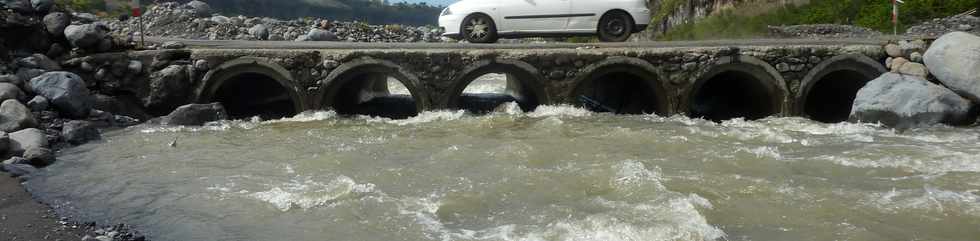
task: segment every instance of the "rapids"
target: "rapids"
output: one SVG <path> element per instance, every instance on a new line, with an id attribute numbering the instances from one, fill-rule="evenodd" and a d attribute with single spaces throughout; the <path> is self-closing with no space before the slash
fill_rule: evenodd
<path id="1" fill-rule="evenodd" d="M 900 132 L 871 124 L 825 124 L 799 118 L 769 118 L 757 121 L 733 120 L 719 123 L 677 116 L 599 114 L 568 106 L 543 106 L 528 114 L 513 106 L 489 115 L 473 116 L 461 111 L 433 111 L 403 121 L 369 117 L 341 117 L 332 112 L 309 112 L 281 120 L 224 121 L 201 127 L 166 127 L 146 125 L 105 133 L 104 140 L 63 151 L 60 161 L 29 181 L 28 188 L 40 198 L 81 219 L 132 224 L 156 240 L 642 240 L 976 240 L 980 235 L 980 128 L 933 127 Z M 167 146 L 176 137 L 178 147 Z"/>

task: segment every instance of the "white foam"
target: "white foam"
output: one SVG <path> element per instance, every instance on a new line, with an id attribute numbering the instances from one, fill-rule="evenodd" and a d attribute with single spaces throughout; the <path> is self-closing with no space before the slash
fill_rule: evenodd
<path id="1" fill-rule="evenodd" d="M 237 193 L 270 204 L 279 210 L 285 212 L 294 208 L 309 209 L 330 204 L 354 194 L 363 194 L 373 192 L 375 188 L 375 184 L 367 183 L 361 184 L 346 176 L 339 176 L 327 183 L 322 183 L 307 179 L 300 181 L 294 180 L 274 186 L 267 190 L 258 192 L 250 193 L 244 190 Z"/>
<path id="2" fill-rule="evenodd" d="M 538 106 L 533 112 L 526 114 L 530 117 L 537 118 L 554 116 L 569 117 L 583 117 L 590 116 L 594 113 L 588 110 L 570 105 L 544 105 L 542 106 Z"/>
<path id="3" fill-rule="evenodd" d="M 328 111 L 308 111 L 300 113 L 292 117 L 288 117 L 276 120 L 271 120 L 264 123 L 272 123 L 295 122 L 308 122 L 321 121 L 330 119 L 334 119 L 338 117 L 337 112 L 330 110 Z"/>

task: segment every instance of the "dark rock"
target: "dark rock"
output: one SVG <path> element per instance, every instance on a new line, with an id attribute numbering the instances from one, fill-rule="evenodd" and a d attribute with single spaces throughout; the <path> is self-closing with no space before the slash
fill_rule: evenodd
<path id="1" fill-rule="evenodd" d="M 23 158 L 28 160 L 33 166 L 40 167 L 45 167 L 55 163 L 56 159 L 53 151 L 47 148 L 29 148 L 23 153 Z"/>
<path id="2" fill-rule="evenodd" d="M 47 110 L 50 104 L 49 100 L 42 96 L 38 95 L 31 99 L 27 104 L 28 108 L 33 112 L 37 112 Z"/>
<path id="3" fill-rule="evenodd" d="M 197 126 L 204 125 L 205 123 L 222 120 L 226 120 L 228 117 L 224 107 L 219 103 L 213 103 L 209 104 L 190 104 L 179 107 L 168 115 L 161 118 L 161 123 L 165 125 L 174 125 Z"/>
<path id="4" fill-rule="evenodd" d="M 135 97 L 126 95 L 116 96 L 110 96 L 99 94 L 94 95 L 95 101 L 94 108 L 112 113 L 135 118 L 139 120 L 148 120 L 150 117 L 142 108 L 140 104 L 140 100 Z"/>
<path id="5" fill-rule="evenodd" d="M 48 71 L 54 71 L 61 70 L 61 66 L 56 62 L 52 60 L 46 56 L 42 54 L 34 54 L 31 56 L 19 59 L 16 62 L 19 66 L 24 68 L 41 69 Z"/>
<path id="6" fill-rule="evenodd" d="M 56 58 L 63 55 L 67 53 L 67 49 L 62 44 L 58 43 L 53 43 L 49 49 L 46 54 L 47 56 L 52 58 Z"/>
<path id="7" fill-rule="evenodd" d="M 110 127 L 114 125 L 114 117 L 112 113 L 107 112 L 96 109 L 93 109 L 89 116 L 86 120 L 93 126 L 97 128 L 106 128 Z"/>
<path id="8" fill-rule="evenodd" d="M 55 3 L 54 0 L 31 0 L 31 5 L 34 10 L 38 13 L 46 13 L 51 10 Z"/>
<path id="9" fill-rule="evenodd" d="M 859 91 L 855 100 L 850 117 L 851 121 L 875 123 L 879 122 L 888 126 L 900 129 L 905 129 L 938 124 L 959 125 L 966 125 L 972 123 L 977 117 L 970 112 L 972 106 L 970 102 L 951 91 L 919 77 L 891 73 L 887 73 L 870 82 Z"/>
<path id="10" fill-rule="evenodd" d="M 3 164 L 3 171 L 7 172 L 11 177 L 17 177 L 28 176 L 38 171 L 38 169 L 30 165 L 24 164 Z"/>
<path id="11" fill-rule="evenodd" d="M 51 104 L 65 115 L 74 118 L 84 118 L 89 114 L 94 101 L 87 88 L 84 81 L 79 76 L 69 72 L 50 72 L 42 75 L 31 80 L 30 84 L 33 92 L 45 97 L 51 102 Z"/>
<path id="12" fill-rule="evenodd" d="M 33 117 L 32 113 L 25 106 L 15 99 L 10 99 L 2 102 L 0 105 L 0 131 L 11 132 L 18 131 L 23 129 L 37 126 L 37 123 Z"/>
<path id="13" fill-rule="evenodd" d="M 142 102 L 146 108 L 159 110 L 162 109 L 171 109 L 184 104 L 190 103 L 191 86 L 190 77 L 190 67 L 187 65 L 172 65 L 160 71 L 150 74 L 149 92 Z"/>
<path id="14" fill-rule="evenodd" d="M 212 15 L 212 11 L 211 7 L 207 3 L 200 1 L 195 0 L 187 3 L 188 7 L 193 10 L 195 16 L 201 18 L 205 17 L 209 17 Z"/>
<path id="15" fill-rule="evenodd" d="M 9 83 L 18 86 L 23 86 L 24 82 L 25 81 L 18 76 L 16 75 L 0 75 L 0 83 Z"/>
<path id="16" fill-rule="evenodd" d="M 10 147 L 10 142 L 9 133 L 0 131 L 0 155 L 4 155 L 5 154 L 9 151 Z"/>
<path id="17" fill-rule="evenodd" d="M 92 140 L 96 140 L 102 138 L 98 130 L 92 122 L 86 121 L 70 121 L 64 124 L 62 132 L 62 136 L 65 140 L 72 144 L 77 145 L 83 144 L 87 142 Z"/>
<path id="18" fill-rule="evenodd" d="M 19 13 L 33 13 L 34 9 L 31 5 L 31 1 L 29 0 L 3 0 L 3 2 L 6 8 L 13 10 Z"/>
<path id="19" fill-rule="evenodd" d="M 19 68 L 16 74 L 20 80 L 30 80 L 39 76 L 40 76 L 46 72 L 42 69 L 24 68 Z"/>
<path id="20" fill-rule="evenodd" d="M 4 83 L 0 82 L 0 101 L 10 100 L 11 99 L 15 100 L 19 100 L 23 99 L 25 95 L 21 89 L 17 86 L 13 84 L 9 83 Z"/>
<path id="21" fill-rule="evenodd" d="M 132 126 L 140 124 L 140 120 L 132 117 L 120 115 L 114 115 L 113 117 L 113 121 L 114 125 L 121 127 L 125 127 Z"/>
<path id="22" fill-rule="evenodd" d="M 92 23 L 98 21 L 98 17 L 94 14 L 90 13 L 84 13 L 76 12 L 72 14 L 74 18 L 74 19 L 80 22 L 85 23 Z"/>
<path id="23" fill-rule="evenodd" d="M 75 47 L 88 51 L 94 51 L 96 52 L 104 47 L 103 45 L 110 29 L 106 25 L 99 23 L 91 23 L 93 24 L 73 25 L 66 27 L 64 33 L 70 44 Z"/>
<path id="24" fill-rule="evenodd" d="M 36 148 L 47 148 L 49 144 L 47 137 L 44 131 L 34 128 L 29 128 L 17 132 L 9 133 L 9 149 L 8 154 L 16 156 L 22 156 L 27 149 Z"/>
<path id="25" fill-rule="evenodd" d="M 966 33 L 960 32 L 955 32 L 944 35 L 935 41 L 924 56 L 924 60 L 929 70 L 938 80 L 951 89 L 975 102 L 980 103 L 980 37 Z"/>

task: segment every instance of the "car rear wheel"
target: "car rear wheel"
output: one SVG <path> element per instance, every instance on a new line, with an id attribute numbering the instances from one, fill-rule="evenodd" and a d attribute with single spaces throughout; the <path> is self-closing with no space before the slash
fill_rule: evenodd
<path id="1" fill-rule="evenodd" d="M 629 38 L 632 33 L 634 24 L 632 19 L 628 14 L 618 11 L 614 11 L 606 14 L 600 19 L 598 31 L 600 40 L 606 42 L 623 42 L 629 39 Z"/>
<path id="2" fill-rule="evenodd" d="M 492 19 L 488 16 L 480 14 L 473 14 L 464 19 L 462 29 L 462 38 L 472 43 L 493 43 L 497 41 L 497 30 L 495 24 Z"/>

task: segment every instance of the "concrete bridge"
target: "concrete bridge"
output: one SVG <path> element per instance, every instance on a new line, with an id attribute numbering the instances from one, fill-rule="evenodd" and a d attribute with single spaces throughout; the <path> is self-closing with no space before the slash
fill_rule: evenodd
<path id="1" fill-rule="evenodd" d="M 801 116 L 827 122 L 845 121 L 855 94 L 865 83 L 885 72 L 883 41 L 871 40 L 812 41 L 808 40 L 754 40 L 750 42 L 715 42 L 582 45 L 578 44 L 534 45 L 424 45 L 281 43 L 271 42 L 187 42 L 191 48 L 102 54 L 70 60 L 65 65 L 85 78 L 94 90 L 112 95 L 129 95 L 140 101 L 150 113 L 163 114 L 177 106 L 188 103 L 223 102 L 233 117 L 261 116 L 268 118 L 287 116 L 307 110 L 333 109 L 342 114 L 370 114 L 397 118 L 414 115 L 421 111 L 444 109 L 468 109 L 477 112 L 488 111 L 501 102 L 516 101 L 525 110 L 548 104 L 582 104 L 583 98 L 597 102 L 595 109 L 625 114 L 655 113 L 661 115 L 681 114 L 715 120 L 743 117 L 753 119 L 769 116 Z M 507 76 L 507 91 L 498 95 L 468 96 L 462 92 L 472 81 L 490 72 Z M 387 81 L 395 78 L 409 90 L 410 96 L 390 96 Z M 115 71 L 127 67 L 130 71 Z"/>

